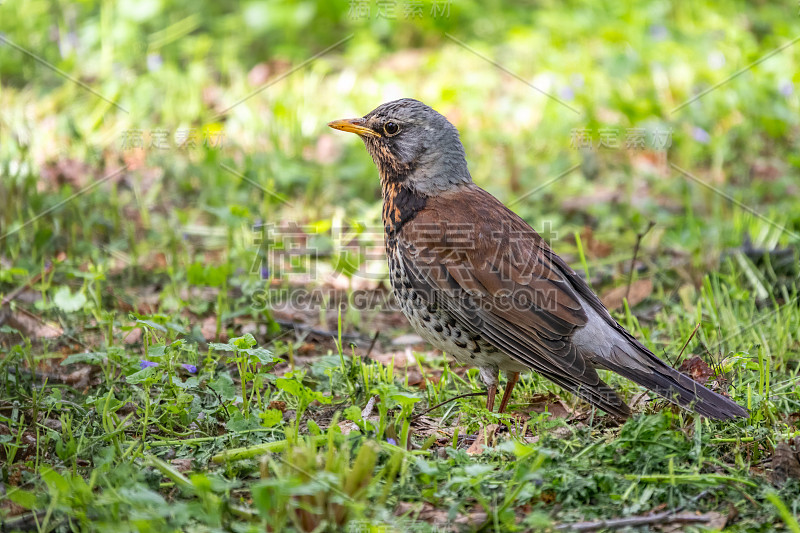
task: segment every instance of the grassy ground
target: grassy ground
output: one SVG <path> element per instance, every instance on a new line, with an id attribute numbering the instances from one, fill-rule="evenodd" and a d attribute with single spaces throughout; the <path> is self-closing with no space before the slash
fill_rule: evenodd
<path id="1" fill-rule="evenodd" d="M 800 464 L 797 459 L 800 417 L 800 283 L 800 73 L 800 17 L 795 3 L 711 3 L 520 2 L 514 5 L 460 1 L 409 3 L 349 2 L 192 2 L 157 0 L 135 3 L 10 1 L 0 4 L 0 433 L 0 519 L 5 530 L 190 531 L 349 531 L 546 530 L 584 522 L 661 514 L 654 528 L 800 531 Z M 751 409 L 749 420 L 712 423 L 672 408 L 622 379 L 606 376 L 633 406 L 637 415 L 621 426 L 533 374 L 523 377 L 506 417 L 486 412 L 483 396 L 468 396 L 421 414 L 444 400 L 483 390 L 475 370 L 454 366 L 415 337 L 386 292 L 377 173 L 359 141 L 324 126 L 332 119 L 362 115 L 385 100 L 415 96 L 446 114 L 460 128 L 474 180 L 513 208 L 589 279 L 626 327 L 658 354 Z"/>

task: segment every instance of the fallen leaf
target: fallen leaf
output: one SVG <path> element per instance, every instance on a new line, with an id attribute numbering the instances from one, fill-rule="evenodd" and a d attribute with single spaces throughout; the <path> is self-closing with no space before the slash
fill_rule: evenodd
<path id="1" fill-rule="evenodd" d="M 58 187 L 67 183 L 74 188 L 83 188 L 92 177 L 91 169 L 83 162 L 79 160 L 68 158 L 62 158 L 45 164 L 40 170 L 41 182 L 48 182 L 53 184 Z"/>
<path id="2" fill-rule="evenodd" d="M 630 287 L 630 292 L 628 293 L 628 286 L 624 285 L 607 291 L 601 298 L 602 302 L 609 310 L 622 309 L 625 296 L 628 294 L 628 303 L 630 307 L 634 307 L 650 296 L 653 290 L 653 284 L 651 279 L 641 279 L 633 282 Z"/>
<path id="3" fill-rule="evenodd" d="M 201 332 L 203 336 L 207 341 L 218 342 L 226 342 L 228 339 L 226 328 L 222 326 L 219 339 L 215 339 L 216 333 L 216 316 L 212 315 L 204 319 L 201 325 Z"/>
<path id="4" fill-rule="evenodd" d="M 528 412 L 541 414 L 547 412 L 550 420 L 558 418 L 567 418 L 573 413 L 562 400 L 553 394 L 540 394 L 535 396 L 527 405 Z"/>
<path id="5" fill-rule="evenodd" d="M 286 411 L 287 405 L 285 401 L 278 401 L 274 400 L 269 402 L 268 409 L 273 409 L 280 410 L 282 413 Z"/>
<path id="6" fill-rule="evenodd" d="M 452 517 L 447 509 L 438 509 L 428 502 L 417 503 L 403 502 L 399 502 L 394 512 L 396 516 L 416 516 L 416 520 L 408 524 L 413 526 L 415 522 L 424 522 L 430 524 L 431 530 L 443 532 L 469 530 L 476 530 L 480 525 L 485 523 L 487 519 L 487 513 L 481 510 L 470 511 L 466 514 L 462 514 Z M 415 526 L 413 529 L 409 526 L 408 531 L 424 530 Z"/>
<path id="7" fill-rule="evenodd" d="M 85 366 L 70 373 L 63 377 L 63 381 L 77 389 L 83 389 L 89 385 L 89 381 L 93 368 L 90 366 Z"/>
<path id="8" fill-rule="evenodd" d="M 693 356 L 683 361 L 678 369 L 681 372 L 690 376 L 695 381 L 701 384 L 705 384 L 714 373 L 710 366 L 698 356 Z"/>
<path id="9" fill-rule="evenodd" d="M 796 452 L 787 442 L 781 442 L 776 445 L 772 458 L 771 464 L 772 468 L 771 481 L 775 486 L 781 487 L 787 482 L 789 478 L 800 479 L 800 461 Z"/>
<path id="10" fill-rule="evenodd" d="M 185 459 L 174 459 L 170 462 L 176 469 L 179 472 L 186 472 L 192 470 L 192 459 L 183 458 Z"/>
<path id="11" fill-rule="evenodd" d="M 47 321 L 35 314 L 21 308 L 17 307 L 14 313 L 9 312 L 5 319 L 10 327 L 18 330 L 23 336 L 39 339 L 60 337 L 64 333 L 62 328 L 56 324 Z"/>
<path id="12" fill-rule="evenodd" d="M 613 246 L 611 243 L 598 240 L 595 236 L 591 227 L 585 226 L 580 235 L 581 236 L 581 240 L 590 257 L 595 258 L 604 258 L 609 256 L 613 250 Z"/>
<path id="13" fill-rule="evenodd" d="M 479 431 L 477 437 L 467 450 L 466 454 L 475 455 L 479 455 L 483 453 L 484 447 L 488 447 L 492 446 L 496 432 L 499 427 L 499 424 L 489 424 Z"/>

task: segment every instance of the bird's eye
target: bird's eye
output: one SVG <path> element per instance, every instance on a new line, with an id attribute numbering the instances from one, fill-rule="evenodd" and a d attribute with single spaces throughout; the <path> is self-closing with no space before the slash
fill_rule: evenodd
<path id="1" fill-rule="evenodd" d="M 391 122 L 386 122 L 384 125 L 384 132 L 385 132 L 387 136 L 392 136 L 397 134 L 400 130 L 400 126 L 396 123 L 389 121 Z"/>

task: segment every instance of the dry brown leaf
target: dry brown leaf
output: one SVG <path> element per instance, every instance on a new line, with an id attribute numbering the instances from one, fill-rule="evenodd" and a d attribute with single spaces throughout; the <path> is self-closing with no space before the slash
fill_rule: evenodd
<path id="1" fill-rule="evenodd" d="M 41 178 L 40 183 L 44 183 L 48 182 L 58 187 L 65 184 L 68 184 L 75 188 L 83 188 L 93 176 L 91 169 L 83 162 L 75 159 L 67 158 L 62 158 L 55 161 L 49 162 L 42 167 L 40 173 Z"/>
<path id="2" fill-rule="evenodd" d="M 204 338 L 209 342 L 226 342 L 228 338 L 225 327 L 221 328 L 220 333 L 220 338 L 216 340 L 216 317 L 212 315 L 204 319 L 201 325 L 201 332 Z"/>
<path id="3" fill-rule="evenodd" d="M 181 459 L 172 459 L 171 464 L 175 467 L 178 472 L 186 472 L 192 470 L 192 459 L 185 458 Z"/>
<path id="4" fill-rule="evenodd" d="M 449 515 L 449 511 L 445 509 L 438 509 L 428 502 L 415 503 L 405 502 L 399 502 L 395 510 L 395 515 L 402 516 L 416 517 L 417 521 L 425 522 L 431 525 L 434 531 L 446 532 L 468 530 L 475 530 L 487 521 L 487 514 L 481 510 L 472 511 L 466 514 L 461 514 L 451 520 Z"/>
<path id="5" fill-rule="evenodd" d="M 409 366 L 416 366 L 416 362 L 413 356 L 413 353 L 410 348 L 402 351 L 379 353 L 375 350 L 370 356 L 370 358 L 379 362 L 387 366 L 392 363 L 395 369 L 408 367 Z"/>
<path id="6" fill-rule="evenodd" d="M 610 243 L 598 240 L 595 236 L 591 227 L 586 226 L 581 233 L 581 240 L 589 256 L 593 258 L 604 258 L 610 255 L 613 250 L 613 245 Z"/>
<path id="7" fill-rule="evenodd" d="M 563 418 L 567 418 L 573 413 L 562 400 L 553 394 L 543 394 L 535 396 L 527 405 L 528 412 L 541 414 L 547 412 L 549 415 L 549 419 Z"/>
<path id="8" fill-rule="evenodd" d="M 771 480 L 774 485 L 779 486 L 784 485 L 789 478 L 800 479 L 800 461 L 797 453 L 787 442 L 781 442 L 776 445 L 772 458 L 772 467 Z"/>
<path id="9" fill-rule="evenodd" d="M 282 413 L 286 411 L 287 405 L 285 401 L 278 401 L 274 400 L 269 402 L 268 409 L 276 409 L 281 411 Z"/>
<path id="10" fill-rule="evenodd" d="M 479 455 L 483 453 L 484 447 L 488 447 L 492 446 L 494 441 L 496 432 L 499 427 L 499 424 L 489 424 L 479 431 L 477 437 L 467 450 L 467 453 L 471 455 Z"/>
<path id="11" fill-rule="evenodd" d="M 636 281 L 631 284 L 628 299 L 629 306 L 633 307 L 637 305 L 647 298 L 653 292 L 653 284 L 651 279 L 642 279 Z M 601 298 L 604 305 L 611 310 L 621 309 L 623 306 L 623 301 L 628 291 L 627 285 L 623 285 L 606 292 Z"/>
<path id="12" fill-rule="evenodd" d="M 47 338 L 54 338 L 63 335 L 63 329 L 57 324 L 46 321 L 34 314 L 18 307 L 14 312 L 9 312 L 5 317 L 8 324 L 13 328 L 17 329 L 23 336 L 40 339 Z"/>
<path id="13" fill-rule="evenodd" d="M 68 384 L 77 389 L 81 390 L 88 386 L 93 369 L 93 367 L 87 365 L 72 372 L 63 377 L 63 382 Z"/>
<path id="14" fill-rule="evenodd" d="M 681 372 L 688 375 L 695 381 L 701 384 L 706 384 L 709 378 L 714 375 L 714 372 L 708 364 L 698 356 L 692 356 L 682 362 L 678 369 Z"/>

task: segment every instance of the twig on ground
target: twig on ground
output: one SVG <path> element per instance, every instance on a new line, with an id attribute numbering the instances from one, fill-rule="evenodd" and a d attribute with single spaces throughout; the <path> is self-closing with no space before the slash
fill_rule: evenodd
<path id="1" fill-rule="evenodd" d="M 701 324 L 698 322 L 695 327 L 693 331 L 683 346 L 672 366 L 675 367 L 680 361 L 686 348 L 693 338 L 698 330 Z"/>
<path id="2" fill-rule="evenodd" d="M 31 287 L 34 284 L 40 281 L 42 277 L 51 273 L 54 268 L 52 262 L 45 268 L 44 272 L 41 272 L 32 277 L 24 284 L 11 292 L 2 300 L 2 304 L 0 306 L 6 306 L 24 291 Z"/>
<path id="3" fill-rule="evenodd" d="M 484 391 L 484 392 L 467 393 L 453 397 L 438 404 L 418 414 L 411 417 L 411 420 L 414 420 L 446 404 L 459 399 L 468 397 L 479 396 L 484 396 L 488 393 Z"/>
<path id="4" fill-rule="evenodd" d="M 376 330 L 365 356 L 365 360 L 369 358 L 377 342 L 380 332 L 381 331 Z"/>
<path id="5" fill-rule="evenodd" d="M 314 327 L 307 326 L 288 320 L 274 319 L 275 323 L 285 328 L 292 328 L 296 330 L 302 331 L 325 338 L 338 338 L 338 332 L 313 328 Z M 358 341 L 365 339 L 362 335 L 355 333 L 344 333 L 341 335 L 343 339 Z"/>
<path id="6" fill-rule="evenodd" d="M 639 516 L 614 519 L 575 523 L 556 526 L 556 530 L 567 531 L 577 531 L 582 532 L 593 531 L 601 529 L 617 529 L 627 527 L 638 527 L 659 524 L 682 523 L 703 523 L 712 521 L 712 517 L 708 515 L 698 515 L 691 513 L 675 513 L 673 510 L 646 516 Z"/>
<path id="7" fill-rule="evenodd" d="M 655 222 L 651 220 L 648 224 L 647 228 L 637 234 L 636 242 L 634 247 L 634 251 L 631 260 L 629 272 L 629 276 L 625 296 L 625 300 L 629 300 L 629 295 L 633 279 L 636 258 L 637 258 L 641 242 L 644 236 L 655 226 Z"/>

